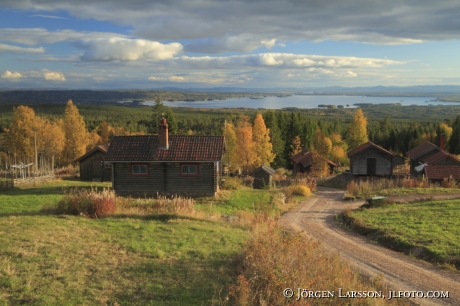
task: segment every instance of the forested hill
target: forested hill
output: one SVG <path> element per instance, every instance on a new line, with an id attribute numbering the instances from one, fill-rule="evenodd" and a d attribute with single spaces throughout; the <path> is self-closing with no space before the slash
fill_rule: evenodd
<path id="1" fill-rule="evenodd" d="M 25 104 L 61 104 L 65 105 L 70 98 L 75 104 L 112 105 L 118 104 L 119 101 L 148 100 L 154 101 L 157 97 L 164 101 L 192 101 L 215 100 L 231 98 L 247 97 L 255 94 L 242 92 L 238 93 L 212 92 L 176 91 L 158 90 L 154 91 L 142 90 L 109 90 L 105 91 L 101 90 L 17 90 L 13 91 L 0 91 L 0 103 Z M 276 95 L 274 94 L 263 94 L 266 95 Z"/>

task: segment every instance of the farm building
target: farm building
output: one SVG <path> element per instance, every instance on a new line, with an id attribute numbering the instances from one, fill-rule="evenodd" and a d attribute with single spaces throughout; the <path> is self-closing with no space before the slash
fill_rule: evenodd
<path id="1" fill-rule="evenodd" d="M 441 140 L 441 148 L 428 141 L 418 146 L 407 152 L 410 159 L 410 167 L 411 175 L 415 175 L 423 173 L 426 166 L 448 166 L 452 167 L 456 166 L 460 166 L 460 160 L 456 157 L 445 151 L 444 150 L 444 142 L 442 137 Z M 443 169 L 440 173 L 446 173 Z M 433 169 L 428 171 L 434 171 Z"/>
<path id="2" fill-rule="evenodd" d="M 373 176 L 392 176 L 394 167 L 404 163 L 404 159 L 400 156 L 377 145 L 369 141 L 348 152 L 347 155 L 350 160 L 350 170 L 352 175 Z"/>
<path id="3" fill-rule="evenodd" d="M 298 173 L 307 173 L 307 174 L 311 172 L 311 168 L 313 164 L 313 156 L 311 152 L 307 150 L 302 150 L 302 151 L 295 155 L 290 158 L 293 162 L 293 173 L 294 175 Z M 335 169 L 341 165 L 328 160 L 327 160 L 329 168 L 329 174 L 333 174 Z"/>
<path id="4" fill-rule="evenodd" d="M 429 181 L 436 182 L 442 181 L 445 179 L 449 179 L 460 180 L 460 166 L 443 166 L 439 165 L 429 166 L 429 165 L 424 167 L 424 172 L 425 176 Z"/>
<path id="5" fill-rule="evenodd" d="M 104 163 L 105 158 L 109 145 L 100 145 L 74 161 L 79 163 L 80 167 L 80 180 L 87 181 L 111 181 L 111 169 L 107 167 Z"/>
<path id="6" fill-rule="evenodd" d="M 166 119 L 160 119 L 159 135 L 121 136 L 114 136 L 106 156 L 106 161 L 112 165 L 112 187 L 118 195 L 135 195 L 140 196 L 160 194 L 165 195 L 206 196 L 213 196 L 218 190 L 218 184 L 221 172 L 221 162 L 225 149 L 224 136 L 194 136 L 168 135 L 168 127 Z"/>
<path id="7" fill-rule="evenodd" d="M 257 168 L 252 172 L 252 176 L 254 177 L 253 187 L 254 189 L 258 189 L 271 188 L 273 184 L 272 177 L 275 172 L 275 170 L 269 166 L 265 165 L 261 165 L 263 166 Z"/>

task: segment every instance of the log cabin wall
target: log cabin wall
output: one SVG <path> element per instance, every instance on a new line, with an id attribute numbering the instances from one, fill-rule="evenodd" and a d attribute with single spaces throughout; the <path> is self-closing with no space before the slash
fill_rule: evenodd
<path id="1" fill-rule="evenodd" d="M 351 173 L 354 175 L 368 175 L 368 159 L 375 158 L 376 162 L 376 171 L 375 175 L 380 176 L 388 176 L 392 174 L 392 156 L 388 155 L 378 149 L 370 148 L 366 150 L 351 157 L 350 164 L 351 162 Z"/>
<path id="2" fill-rule="evenodd" d="M 180 169 L 181 163 L 167 162 L 159 162 L 157 163 L 132 163 L 135 164 L 148 164 L 149 173 L 145 176 L 133 176 L 131 173 L 131 163 L 114 163 L 114 189 L 118 195 L 149 196 L 153 196 L 157 194 L 166 195 L 199 196 L 214 196 L 217 191 L 218 186 L 217 169 L 216 163 L 211 162 L 201 163 L 192 163 L 198 165 L 198 176 L 181 176 Z"/>

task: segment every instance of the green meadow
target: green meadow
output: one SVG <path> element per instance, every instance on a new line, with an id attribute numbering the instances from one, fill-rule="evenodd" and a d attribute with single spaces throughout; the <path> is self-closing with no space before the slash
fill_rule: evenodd
<path id="1" fill-rule="evenodd" d="M 405 252 L 410 255 L 444 265 L 447 267 L 460 269 L 460 199 L 455 200 L 427 201 L 405 204 L 393 204 L 357 210 L 352 212 L 347 212 L 355 228 L 372 239 L 390 246 L 394 249 Z"/>
<path id="2" fill-rule="evenodd" d="M 0 192 L 0 305 L 16 305 L 20 304 L 47 305 L 207 305 L 218 299 L 220 295 L 224 296 L 228 286 L 235 282 L 234 257 L 242 251 L 244 242 L 249 236 L 248 230 L 230 223 L 175 215 L 169 217 L 152 215 L 115 216 L 102 219 L 91 219 L 75 216 L 60 216 L 50 213 L 50 208 L 56 205 L 66 189 L 77 186 L 83 188 L 102 188 L 108 185 L 103 183 L 88 183 L 76 181 L 60 180 L 40 186 L 32 186 Z"/>

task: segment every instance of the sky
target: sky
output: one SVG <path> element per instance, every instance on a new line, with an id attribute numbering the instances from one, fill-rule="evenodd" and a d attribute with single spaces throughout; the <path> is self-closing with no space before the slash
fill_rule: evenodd
<path id="1" fill-rule="evenodd" d="M 351 87 L 368 86 L 460 85 L 460 0 L 327 0 L 95 0 L 0 0 L 0 89 L 100 89 L 221 88 L 225 87 L 271 89 L 278 88 L 303 88 L 337 86 Z"/>

